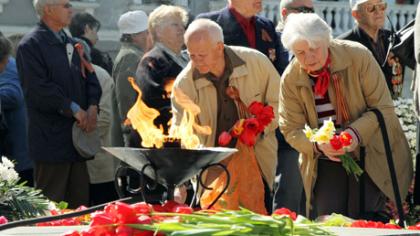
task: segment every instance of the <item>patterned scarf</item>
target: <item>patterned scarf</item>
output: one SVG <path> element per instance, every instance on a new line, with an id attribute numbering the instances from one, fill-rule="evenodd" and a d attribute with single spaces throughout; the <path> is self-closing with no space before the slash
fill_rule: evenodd
<path id="1" fill-rule="evenodd" d="M 319 70 L 315 72 L 313 72 L 307 71 L 308 74 L 313 77 L 317 79 L 316 80 L 314 88 L 314 92 L 316 95 L 324 97 L 328 89 L 329 84 L 331 76 L 330 69 L 331 61 L 329 52 L 328 51 L 328 56 L 326 61 L 323 67 Z"/>

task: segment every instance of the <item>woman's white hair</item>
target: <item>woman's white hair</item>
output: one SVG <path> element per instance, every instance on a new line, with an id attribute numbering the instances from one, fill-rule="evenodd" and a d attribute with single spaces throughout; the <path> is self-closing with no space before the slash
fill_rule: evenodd
<path id="1" fill-rule="evenodd" d="M 325 43 L 328 47 L 332 38 L 332 31 L 330 26 L 320 17 L 314 13 L 299 13 L 297 14 L 291 14 L 287 17 L 284 28 L 282 34 L 281 40 L 283 45 L 286 49 L 290 50 L 296 42 L 301 41 L 307 41 L 310 47 L 315 47 L 316 43 Z"/>
<path id="2" fill-rule="evenodd" d="M 42 17 L 43 15 L 43 10 L 45 6 L 45 5 L 49 4 L 53 4 L 60 3 L 60 0 L 33 0 L 33 5 L 39 17 Z"/>
<path id="3" fill-rule="evenodd" d="M 184 42 L 186 43 L 191 35 L 198 32 L 207 33 L 210 38 L 213 42 L 213 43 L 224 42 L 223 30 L 222 29 L 217 23 L 211 20 L 207 19 L 197 19 L 192 22 L 187 29 L 184 35 Z"/>
<path id="4" fill-rule="evenodd" d="M 149 14 L 148 23 L 148 29 L 152 36 L 152 38 L 156 41 L 160 41 L 157 37 L 157 28 L 164 26 L 167 24 L 171 23 L 169 19 L 169 18 L 174 17 L 179 17 L 182 21 L 185 27 L 188 21 L 188 14 L 186 10 L 182 8 L 177 6 L 167 5 L 161 5 L 155 9 Z"/>

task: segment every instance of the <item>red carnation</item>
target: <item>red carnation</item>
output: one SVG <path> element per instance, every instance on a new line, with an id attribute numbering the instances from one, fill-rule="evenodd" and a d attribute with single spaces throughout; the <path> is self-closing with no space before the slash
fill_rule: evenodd
<path id="1" fill-rule="evenodd" d="M 271 123 L 271 122 L 274 118 L 274 114 L 273 107 L 269 106 L 265 106 L 262 110 L 261 113 L 257 114 L 256 117 L 258 120 L 260 124 L 260 131 L 262 132 L 267 125 Z"/>
<path id="2" fill-rule="evenodd" d="M 223 147 L 227 146 L 231 141 L 232 137 L 228 132 L 224 131 L 219 135 L 218 142 L 218 144 Z"/>
<path id="3" fill-rule="evenodd" d="M 255 115 L 255 116 L 261 113 L 264 107 L 264 106 L 261 102 L 257 102 L 255 101 L 253 102 L 249 105 L 248 110 L 251 114 Z"/>
<path id="4" fill-rule="evenodd" d="M 352 141 L 352 136 L 347 132 L 343 132 L 345 131 L 341 132 L 339 137 L 341 142 L 344 147 L 349 146 L 351 145 Z"/>
<path id="5" fill-rule="evenodd" d="M 254 146 L 256 142 L 256 138 L 258 133 L 259 133 L 259 125 L 260 127 L 258 120 L 255 118 L 249 118 L 244 121 L 244 129 L 242 133 L 239 138 L 240 138 L 240 141 L 246 145 L 250 146 Z"/>
<path id="6" fill-rule="evenodd" d="M 343 143 L 342 145 L 341 140 L 339 136 L 338 135 L 334 135 L 330 141 L 330 145 L 336 150 L 338 150 L 342 148 L 343 147 Z"/>
<path id="7" fill-rule="evenodd" d="M 280 209 L 276 209 L 273 213 L 273 215 L 287 216 L 291 218 L 292 220 L 296 220 L 297 216 L 296 212 L 294 212 L 286 208 L 278 208 Z"/>

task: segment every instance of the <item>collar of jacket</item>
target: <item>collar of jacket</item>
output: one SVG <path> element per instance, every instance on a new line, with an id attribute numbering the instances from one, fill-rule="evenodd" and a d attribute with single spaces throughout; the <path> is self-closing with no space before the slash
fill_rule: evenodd
<path id="1" fill-rule="evenodd" d="M 38 24 L 39 29 L 40 27 L 40 32 L 42 36 L 46 42 L 52 45 L 59 44 L 63 44 L 57 37 L 53 31 L 42 21 L 41 20 Z M 70 37 L 67 36 L 67 37 L 70 43 Z M 61 31 L 63 31 L 62 29 Z"/>
<path id="2" fill-rule="evenodd" d="M 230 60 L 232 67 L 232 73 L 229 79 L 230 81 L 235 78 L 240 78 L 240 77 L 248 75 L 248 67 L 247 69 L 246 64 L 229 46 L 225 45 L 224 47 L 224 51 L 227 56 Z M 195 83 L 197 89 L 200 89 L 207 86 L 213 86 L 213 83 L 206 79 L 205 75 L 199 73 L 198 74 L 194 68 L 193 71 L 193 79 Z"/>
<path id="3" fill-rule="evenodd" d="M 344 70 L 352 65 L 352 63 L 350 60 L 346 60 L 346 56 L 347 52 L 343 46 L 344 45 L 339 42 L 342 40 L 338 40 L 334 39 L 335 40 L 332 40 L 329 47 L 331 59 L 331 72 L 332 74 Z M 291 63 L 293 63 L 293 67 L 297 68 L 299 71 L 299 75 L 295 80 L 291 80 L 298 86 L 309 87 L 311 89 L 312 85 L 309 79 L 309 77 L 305 70 L 302 68 L 296 58 L 294 58 Z"/>
<path id="4" fill-rule="evenodd" d="M 140 53 L 144 53 L 143 49 L 142 49 L 138 46 L 136 44 L 129 42 L 122 42 L 121 45 L 122 48 L 125 49 L 130 50 L 134 50 L 137 54 Z"/>

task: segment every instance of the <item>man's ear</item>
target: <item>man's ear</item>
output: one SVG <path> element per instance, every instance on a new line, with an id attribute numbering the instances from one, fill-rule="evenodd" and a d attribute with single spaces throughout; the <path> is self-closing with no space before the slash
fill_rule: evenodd
<path id="1" fill-rule="evenodd" d="M 90 29 L 89 25 L 85 25 L 84 30 L 84 34 L 86 34 Z"/>
<path id="2" fill-rule="evenodd" d="M 282 18 L 283 19 L 285 19 L 287 15 L 288 12 L 286 11 L 288 11 L 287 8 L 282 8 L 280 11 Z"/>
<path id="3" fill-rule="evenodd" d="M 358 10 L 352 10 L 351 13 L 352 17 L 357 20 L 358 20 L 362 17 L 361 16 Z"/>
<path id="4" fill-rule="evenodd" d="M 216 44 L 216 48 L 219 53 L 223 53 L 224 49 L 224 43 L 223 42 L 219 42 Z"/>

